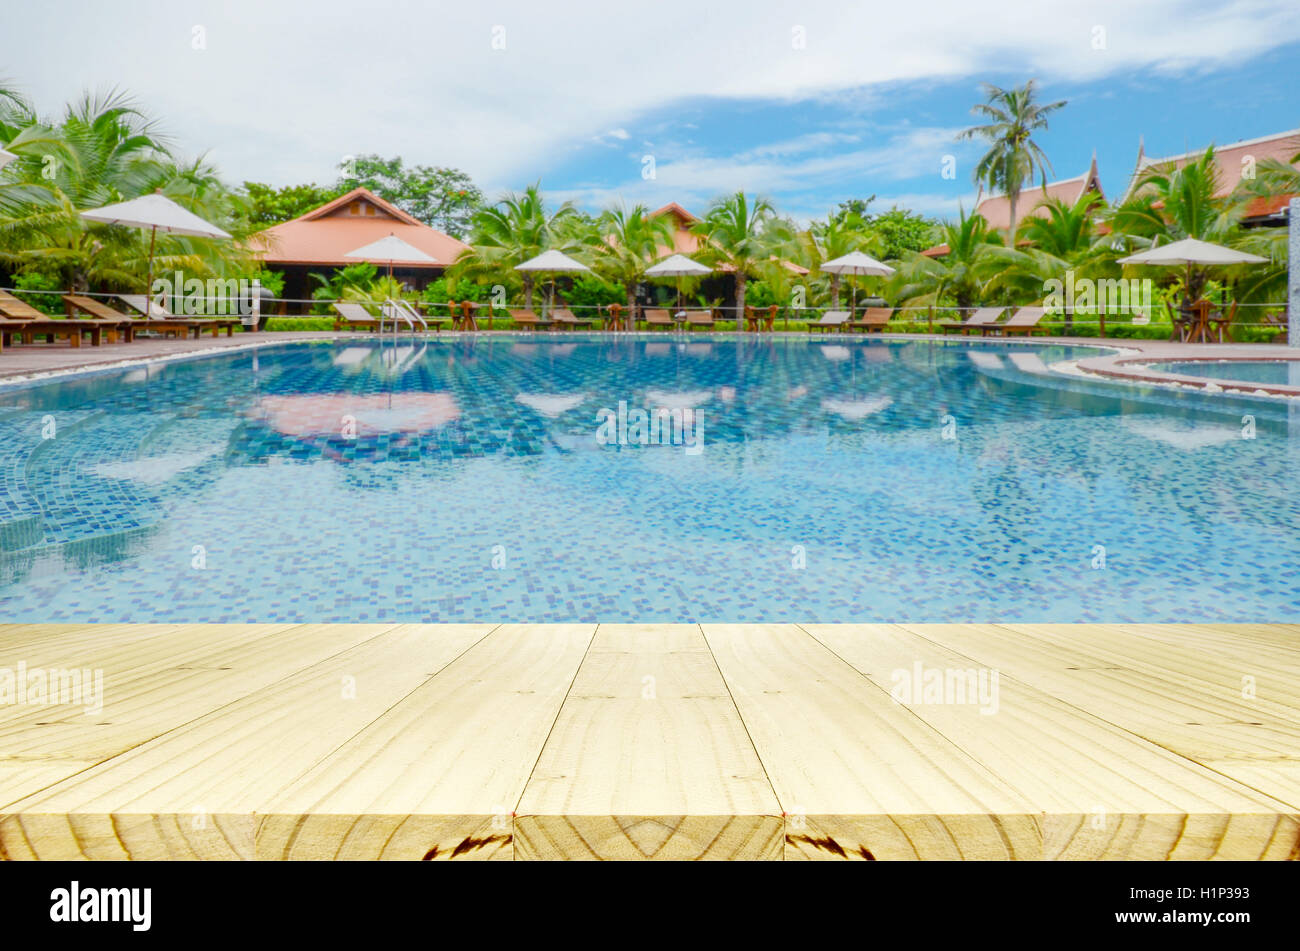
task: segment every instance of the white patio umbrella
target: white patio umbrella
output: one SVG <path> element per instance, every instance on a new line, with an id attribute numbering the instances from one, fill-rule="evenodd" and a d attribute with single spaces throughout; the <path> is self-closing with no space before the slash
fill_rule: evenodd
<path id="1" fill-rule="evenodd" d="M 645 272 L 645 277 L 677 277 L 677 306 L 681 308 L 681 276 L 701 276 L 712 273 L 712 269 L 680 253 L 676 253 L 648 268 Z"/>
<path id="2" fill-rule="evenodd" d="M 859 251 L 854 251 L 823 263 L 819 269 L 823 272 L 842 275 L 861 275 L 888 276 L 895 272 L 893 268 Z M 856 288 L 851 284 L 851 299 L 850 310 L 855 309 L 856 297 Z"/>
<path id="3" fill-rule="evenodd" d="M 153 297 L 152 282 L 154 252 L 157 232 L 187 236 L 230 239 L 231 235 L 190 212 L 158 192 L 131 200 L 81 212 L 82 217 L 95 222 L 151 229 L 147 288 L 146 320 L 150 315 Z"/>
<path id="4" fill-rule="evenodd" d="M 343 257 L 362 259 L 374 262 L 386 262 L 388 266 L 388 275 L 391 279 L 393 263 L 438 263 L 438 260 L 391 233 L 385 237 L 355 250 L 345 253 Z"/>
<path id="5" fill-rule="evenodd" d="M 1268 259 L 1197 239 L 1187 238 L 1118 259 L 1119 263 L 1158 266 L 1186 266 L 1185 292 L 1190 294 L 1191 274 L 1193 265 L 1210 266 L 1225 266 L 1267 263 Z"/>
<path id="6" fill-rule="evenodd" d="M 516 266 L 515 270 L 549 274 L 591 272 L 589 267 L 557 250 L 552 249 L 545 252 Z M 554 280 L 551 284 L 551 294 L 547 299 L 548 303 L 553 294 Z M 543 317 L 547 316 L 548 310 L 543 312 Z"/>

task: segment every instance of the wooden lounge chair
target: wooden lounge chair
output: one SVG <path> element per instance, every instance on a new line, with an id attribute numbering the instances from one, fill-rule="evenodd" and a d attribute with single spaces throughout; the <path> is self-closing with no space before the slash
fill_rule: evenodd
<path id="1" fill-rule="evenodd" d="M 15 334 L 25 343 L 34 344 L 38 337 L 43 337 L 52 343 L 57 337 L 66 337 L 71 347 L 80 347 L 82 335 L 89 334 L 93 346 L 100 346 L 103 341 L 104 324 L 100 321 L 54 318 L 36 309 L 26 302 L 0 289 L 0 317 L 4 318 L 0 326 L 0 346 L 10 345 Z"/>
<path id="2" fill-rule="evenodd" d="M 337 302 L 332 305 L 336 311 L 337 315 L 334 322 L 334 331 L 351 330 L 364 330 L 373 331 L 381 329 L 382 319 L 374 316 L 360 302 Z"/>
<path id="3" fill-rule="evenodd" d="M 817 321 L 808 324 L 809 332 L 817 331 L 822 332 L 843 332 L 852 316 L 850 311 L 825 311 Z"/>
<path id="4" fill-rule="evenodd" d="M 982 335 L 996 334 L 1011 335 L 1019 334 L 1030 335 L 1037 331 L 1047 332 L 1047 328 L 1039 328 L 1039 323 L 1046 314 L 1046 308 L 1041 306 L 1031 306 L 1018 308 L 1008 320 L 1000 324 L 987 325 L 981 328 Z"/>
<path id="5" fill-rule="evenodd" d="M 551 313 L 551 318 L 555 323 L 557 330 L 566 327 L 573 329 L 590 328 L 593 320 L 578 318 L 567 308 L 554 308 Z"/>
<path id="6" fill-rule="evenodd" d="M 957 322 L 943 322 L 941 326 L 945 334 L 952 330 L 960 331 L 965 335 L 973 331 L 979 331 L 983 333 L 984 328 L 996 323 L 1005 309 L 1004 307 L 986 307 L 975 310 L 965 321 Z"/>
<path id="7" fill-rule="evenodd" d="M 686 311 L 686 319 L 685 323 L 687 327 L 698 327 L 713 328 L 715 325 L 715 320 L 711 309 L 702 309 L 700 310 L 692 310 Z"/>
<path id="8" fill-rule="evenodd" d="M 885 307 L 878 307 L 874 308 L 865 308 L 860 319 L 848 321 L 848 327 L 855 329 L 861 329 L 865 332 L 882 332 L 892 316 L 892 309 Z"/>
<path id="9" fill-rule="evenodd" d="M 98 322 L 106 329 L 108 342 L 120 341 L 128 343 L 134 340 L 136 322 L 128 315 L 122 313 L 95 299 L 81 295 L 71 294 L 62 296 L 69 318 L 76 319 L 78 314 L 83 313 L 89 315 L 89 322 Z"/>
<path id="10" fill-rule="evenodd" d="M 539 329 L 546 330 L 552 329 L 554 325 L 551 321 L 539 318 L 535 312 L 528 309 L 513 309 L 508 312 L 517 329 L 526 329 L 534 332 Z"/>
<path id="11" fill-rule="evenodd" d="M 667 309 L 645 309 L 644 312 L 647 329 L 654 327 L 665 327 L 671 329 L 675 327 L 676 323 Z"/>
<path id="12" fill-rule="evenodd" d="M 227 336 L 233 336 L 233 328 L 242 322 L 237 318 L 213 318 L 183 317 L 172 314 L 164 305 L 155 300 L 150 308 L 146 295 L 135 295 L 119 294 L 118 299 L 140 314 L 142 319 L 148 313 L 148 319 L 144 327 L 151 330 L 159 330 L 166 333 L 179 332 L 183 335 L 188 331 L 192 331 L 195 339 L 199 338 L 204 330 L 208 330 L 214 338 L 219 336 L 221 330 L 225 328 Z"/>

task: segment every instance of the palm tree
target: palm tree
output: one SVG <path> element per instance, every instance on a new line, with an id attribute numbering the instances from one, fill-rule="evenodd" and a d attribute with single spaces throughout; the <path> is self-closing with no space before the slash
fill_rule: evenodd
<path id="1" fill-rule="evenodd" d="M 871 230 L 865 221 L 855 212 L 849 211 L 844 213 L 828 215 L 826 221 L 817 223 L 798 235 L 797 248 L 797 260 L 815 273 L 821 274 L 820 268 L 823 263 L 858 250 L 874 256 L 884 254 L 884 240 L 879 234 Z M 832 309 L 839 309 L 842 274 L 832 273 L 827 275 Z"/>
<path id="2" fill-rule="evenodd" d="M 479 281 L 498 280 L 509 284 L 520 274 L 527 307 L 532 308 L 535 275 L 529 271 L 515 272 L 515 266 L 553 248 L 571 247 L 578 242 L 573 233 L 565 231 L 566 220 L 576 214 L 573 205 L 568 201 L 549 214 L 537 182 L 522 193 L 508 193 L 494 205 L 478 212 L 472 220 L 470 247 L 457 258 L 453 271 L 456 277 L 465 276 Z"/>
<path id="3" fill-rule="evenodd" d="M 773 206 L 764 198 L 751 199 L 742 191 L 715 201 L 701 221 L 692 230 L 704 239 L 705 244 L 699 255 L 708 264 L 728 266 L 733 270 L 737 329 L 743 326 L 746 281 L 749 276 L 758 276 L 761 269 L 773 256 L 773 239 L 766 233 L 768 224 L 774 216 Z"/>
<path id="4" fill-rule="evenodd" d="M 939 257 L 929 257 L 918 252 L 909 252 L 891 281 L 890 292 L 901 303 L 935 306 L 951 300 L 962 311 L 968 310 L 979 303 L 996 264 L 993 253 L 1002 246 L 1002 239 L 981 215 L 960 212 L 958 222 L 942 224 L 938 235 L 948 247 L 947 253 Z"/>
<path id="5" fill-rule="evenodd" d="M 603 212 L 597 221 L 598 239 L 593 245 L 594 262 L 599 273 L 624 287 L 629 315 L 634 311 L 637 286 L 646 270 L 660 255 L 660 249 L 673 247 L 672 229 L 666 216 L 652 217 L 645 206 L 638 204 L 630 210 L 622 207 L 610 208 Z"/>
<path id="6" fill-rule="evenodd" d="M 1220 174 L 1214 148 L 1210 147 L 1197 159 L 1181 167 L 1169 162 L 1153 166 L 1140 173 L 1128 198 L 1109 215 L 1109 223 L 1119 239 L 1138 247 L 1150 247 L 1188 238 L 1226 245 L 1238 244 L 1241 239 L 1240 221 L 1248 198 L 1238 191 L 1219 199 Z M 1190 300 L 1197 300 L 1209 276 L 1205 268 L 1189 267 L 1184 291 Z"/>
<path id="7" fill-rule="evenodd" d="M 82 210 L 159 191 L 238 237 L 247 232 L 246 217 L 237 199 L 203 158 L 186 164 L 173 159 L 155 125 L 125 94 L 115 91 L 100 95 L 87 95 L 68 106 L 58 125 L 43 122 L 18 98 L 0 93 L 0 134 L 19 157 L 0 184 L 0 258 L 19 269 L 50 275 L 62 286 L 83 290 L 95 285 L 114 289 L 139 288 L 148 273 L 147 243 L 142 232 L 121 227 L 92 224 L 81 218 Z M 253 259 L 239 244 L 165 235 L 158 237 L 155 263 L 163 272 L 180 267 L 195 275 L 249 272 Z"/>
<path id="8" fill-rule="evenodd" d="M 971 112 L 991 121 L 967 129 L 959 134 L 958 139 L 981 139 L 989 143 L 989 148 L 976 166 L 973 177 L 976 184 L 1006 195 L 1010 209 L 1009 239 L 1017 233 L 1017 208 L 1023 187 L 1037 175 L 1045 188 L 1047 172 L 1051 167 L 1046 155 L 1033 139 L 1034 133 L 1047 129 L 1049 116 L 1067 104 L 1065 100 L 1043 105 L 1036 102 L 1036 80 L 1030 79 L 1021 87 L 1006 89 L 985 82 L 986 101 L 973 107 Z"/>

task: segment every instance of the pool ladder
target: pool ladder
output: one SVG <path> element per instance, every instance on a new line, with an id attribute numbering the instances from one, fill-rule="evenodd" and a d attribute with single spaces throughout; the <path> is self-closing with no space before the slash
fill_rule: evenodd
<path id="1" fill-rule="evenodd" d="M 399 320 L 404 321 L 411 331 L 415 332 L 417 323 L 424 331 L 429 330 L 427 322 L 419 312 L 412 305 L 405 301 L 390 298 L 384 301 L 381 306 L 380 325 L 380 332 L 383 332 L 385 322 L 391 319 L 393 326 L 393 334 L 397 334 L 399 327 Z"/>

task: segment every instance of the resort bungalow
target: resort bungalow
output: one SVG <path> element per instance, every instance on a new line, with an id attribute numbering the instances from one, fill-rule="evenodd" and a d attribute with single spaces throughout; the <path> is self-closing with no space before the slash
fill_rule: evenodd
<path id="1" fill-rule="evenodd" d="M 1215 156 L 1219 174 L 1215 198 L 1224 197 L 1233 191 L 1244 176 L 1253 175 L 1258 164 L 1267 158 L 1289 163 L 1300 153 L 1300 128 L 1268 136 L 1242 141 L 1216 148 Z M 1247 206 L 1242 221 L 1243 227 L 1280 226 L 1286 224 L 1288 201 L 1295 195 L 1278 194 L 1253 199 Z M 1144 142 L 1140 140 L 1136 165 L 1124 198 L 1131 196 L 1138 177 L 1150 167 L 1172 163 L 1176 167 L 1181 167 L 1202 157 L 1209 146 L 1181 154 L 1163 157 L 1152 157 L 1145 154 Z"/>
<path id="2" fill-rule="evenodd" d="M 1094 192 L 1104 197 L 1094 153 L 1089 169 L 1084 174 L 1071 178 L 1047 183 L 1045 187 L 1038 185 L 1022 190 L 1018 203 L 1017 212 L 1018 222 L 1030 217 L 1047 217 L 1045 203 L 1051 199 L 1057 199 L 1072 206 L 1087 193 Z M 992 229 L 1004 231 L 1010 227 L 1010 203 L 1004 194 L 993 194 L 978 200 L 975 213 L 983 217 Z M 930 257 L 942 257 L 950 251 L 948 244 L 940 244 L 922 251 L 923 255 Z"/>
<path id="3" fill-rule="evenodd" d="M 360 263 L 360 259 L 347 256 L 349 252 L 362 248 L 392 234 L 433 258 L 433 263 L 395 263 L 392 269 L 393 276 L 412 289 L 421 290 L 443 273 L 468 245 L 423 223 L 365 188 L 357 188 L 299 217 L 259 232 L 252 240 L 266 267 L 285 275 L 284 297 L 289 300 L 307 300 L 319 285 L 309 276 L 314 272 L 329 276 L 334 270 Z M 286 313 L 306 313 L 310 304 L 287 304 Z M 374 260 L 374 264 L 386 271 L 387 261 Z"/>

